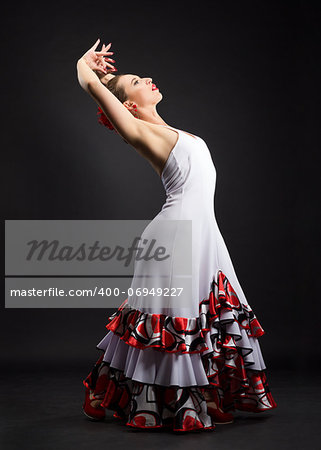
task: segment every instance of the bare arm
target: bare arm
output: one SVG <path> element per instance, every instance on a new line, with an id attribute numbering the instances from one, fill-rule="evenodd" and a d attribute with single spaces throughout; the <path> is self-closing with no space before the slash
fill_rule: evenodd
<path id="1" fill-rule="evenodd" d="M 102 57 L 107 57 L 109 45 L 102 52 L 94 52 L 99 42 L 99 39 L 95 45 L 78 60 L 77 65 L 78 79 L 81 86 L 96 102 L 100 107 L 113 125 L 116 130 L 126 142 L 133 146 L 140 154 L 148 159 L 156 171 L 160 174 L 160 167 L 162 167 L 167 159 L 170 151 L 177 141 L 177 132 L 164 127 L 135 118 L 127 109 L 108 89 L 100 80 L 100 74 L 108 75 L 108 71 L 105 66 L 112 66 L 103 60 L 102 62 Z M 95 71 L 101 72 L 98 77 Z"/>
<path id="2" fill-rule="evenodd" d="M 99 78 L 94 71 L 89 66 L 83 56 L 82 58 L 78 59 L 77 66 L 78 79 L 81 86 L 96 102 L 101 108 L 117 131 L 127 142 L 136 147 L 139 142 L 140 132 L 142 125 L 127 109 L 101 82 Z M 97 47 L 97 43 L 94 45 Z"/>

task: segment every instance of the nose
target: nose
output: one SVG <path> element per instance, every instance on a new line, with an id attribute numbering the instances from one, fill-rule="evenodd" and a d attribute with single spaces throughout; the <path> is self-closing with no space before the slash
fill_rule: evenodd
<path id="1" fill-rule="evenodd" d="M 146 83 L 148 84 L 152 83 L 152 78 L 146 78 Z"/>

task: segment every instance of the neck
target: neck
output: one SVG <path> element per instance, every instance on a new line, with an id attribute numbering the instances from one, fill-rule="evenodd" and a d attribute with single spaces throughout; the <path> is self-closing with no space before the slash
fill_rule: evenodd
<path id="1" fill-rule="evenodd" d="M 166 123 L 157 112 L 155 105 L 150 105 L 152 106 L 140 107 L 139 107 L 138 111 L 138 115 L 139 119 L 152 123 L 162 125 L 167 125 Z"/>

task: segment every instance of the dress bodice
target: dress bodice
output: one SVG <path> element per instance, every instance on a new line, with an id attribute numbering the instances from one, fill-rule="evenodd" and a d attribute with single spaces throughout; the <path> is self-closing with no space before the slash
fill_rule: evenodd
<path id="1" fill-rule="evenodd" d="M 194 211 L 196 215 L 209 215 L 214 216 L 214 200 L 216 181 L 216 170 L 209 150 L 204 140 L 197 136 L 192 135 L 176 128 L 168 127 L 178 132 L 178 139 L 174 147 L 171 151 L 166 162 L 161 175 L 161 179 L 167 196 L 167 200 L 162 209 L 167 208 L 170 202 L 177 200 L 184 201 L 185 205 L 184 211 Z M 193 208 L 187 208 L 190 202 Z"/>

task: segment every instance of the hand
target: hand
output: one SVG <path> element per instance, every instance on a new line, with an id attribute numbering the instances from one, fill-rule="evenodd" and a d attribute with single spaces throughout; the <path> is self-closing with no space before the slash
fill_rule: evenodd
<path id="1" fill-rule="evenodd" d="M 115 72 L 118 70 L 111 64 L 106 62 L 106 60 L 110 61 L 114 63 L 116 62 L 113 59 L 104 57 L 105 56 L 100 56 L 103 65 L 106 70 L 102 73 L 98 71 L 94 70 L 97 75 L 100 79 L 101 83 L 102 82 L 105 86 L 109 80 L 115 76 L 110 72 Z M 113 52 L 108 52 L 106 51 L 110 48 L 111 44 L 111 43 L 107 46 L 106 47 L 104 43 L 102 46 L 102 52 L 107 52 L 106 54 L 113 54 Z"/>
<path id="2" fill-rule="evenodd" d="M 106 56 L 114 53 L 108 51 L 111 45 L 111 43 L 106 46 L 103 44 L 101 51 L 95 51 L 98 46 L 100 39 L 98 39 L 94 45 L 94 46 L 89 49 L 82 57 L 90 68 L 95 72 L 96 72 L 99 77 L 104 76 L 108 73 L 118 71 L 115 67 L 106 60 L 113 62 L 116 61 Z"/>

